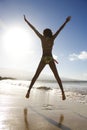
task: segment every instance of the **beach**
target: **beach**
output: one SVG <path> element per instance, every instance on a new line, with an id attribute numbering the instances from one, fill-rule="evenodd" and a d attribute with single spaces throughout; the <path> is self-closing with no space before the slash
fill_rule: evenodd
<path id="1" fill-rule="evenodd" d="M 46 89 L 46 87 L 41 87 L 37 89 L 35 86 L 31 91 L 30 98 L 28 99 L 25 98 L 25 96 L 27 89 L 28 82 L 21 82 L 23 81 L 17 82 L 18 81 L 14 82 L 13 80 L 5 80 L 1 81 L 0 82 L 0 130 L 87 130 L 87 103 L 81 100 L 77 100 L 78 98 L 79 97 L 70 98 L 70 96 L 71 92 L 66 92 L 66 99 L 64 102 L 61 98 L 61 94 L 59 90 L 50 88 Z M 73 96 L 75 96 L 74 94 L 73 92 Z M 86 98 L 87 98 L 86 94 L 85 97 Z M 79 96 L 79 95 L 80 94 L 76 95 Z"/>

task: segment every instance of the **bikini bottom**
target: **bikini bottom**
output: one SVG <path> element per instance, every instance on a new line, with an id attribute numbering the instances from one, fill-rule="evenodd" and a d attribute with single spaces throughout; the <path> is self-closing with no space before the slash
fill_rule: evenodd
<path id="1" fill-rule="evenodd" d="M 51 56 L 42 56 L 42 61 L 43 61 L 47 64 L 49 64 L 52 60 L 56 62 L 58 65 L 58 62 Z"/>

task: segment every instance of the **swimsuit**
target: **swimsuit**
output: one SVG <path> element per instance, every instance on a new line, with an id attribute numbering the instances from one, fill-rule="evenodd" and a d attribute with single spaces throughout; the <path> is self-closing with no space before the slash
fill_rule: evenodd
<path id="1" fill-rule="evenodd" d="M 49 64 L 53 59 L 58 65 L 58 63 L 55 59 L 54 60 L 52 56 L 43 56 L 42 58 L 42 62 L 43 61 L 47 64 Z"/>
<path id="2" fill-rule="evenodd" d="M 53 59 L 53 57 L 51 56 L 43 56 L 42 59 L 46 64 L 49 64 Z"/>

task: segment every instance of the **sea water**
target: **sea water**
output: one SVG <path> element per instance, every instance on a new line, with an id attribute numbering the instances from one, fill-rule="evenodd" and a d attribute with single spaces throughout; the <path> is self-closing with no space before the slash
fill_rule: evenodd
<path id="1" fill-rule="evenodd" d="M 63 81 L 62 84 L 63 82 L 63 86 L 67 99 L 70 100 L 76 101 L 82 103 L 87 103 L 87 81 Z M 61 93 L 59 86 L 56 81 L 36 81 L 34 85 L 33 84 L 33 89 L 37 89 L 37 88 L 39 89 L 40 87 L 40 90 L 50 91 L 51 92 L 53 90 L 60 95 Z M 24 86 L 24 88 L 28 88 L 30 83 L 30 81 L 16 80 L 1 80 L 0 83 L 0 91 L 5 88 L 2 86 L 11 86 L 9 87 L 13 86 L 17 86 L 15 87 L 19 86 L 21 87 L 22 85 L 22 89 Z"/>

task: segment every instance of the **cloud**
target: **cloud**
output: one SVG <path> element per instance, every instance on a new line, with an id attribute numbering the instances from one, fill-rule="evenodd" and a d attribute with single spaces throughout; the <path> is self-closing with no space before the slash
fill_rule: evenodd
<path id="1" fill-rule="evenodd" d="M 81 51 L 83 52 L 79 52 L 81 53 L 79 54 L 74 53 L 69 55 L 69 59 L 70 61 L 81 60 L 87 60 L 87 52 L 85 51 Z"/>

